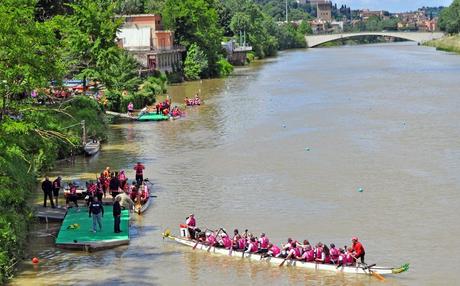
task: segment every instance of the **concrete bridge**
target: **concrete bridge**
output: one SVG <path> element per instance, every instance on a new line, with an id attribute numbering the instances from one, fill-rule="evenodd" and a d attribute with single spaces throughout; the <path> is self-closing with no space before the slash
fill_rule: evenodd
<path id="1" fill-rule="evenodd" d="M 403 39 L 416 42 L 421 43 L 431 40 L 440 38 L 444 36 L 444 33 L 440 32 L 396 32 L 368 32 L 346 33 L 333 34 L 313 35 L 308 35 L 305 37 L 307 42 L 308 47 L 312 48 L 327 42 L 344 39 L 362 36 L 383 36 Z"/>

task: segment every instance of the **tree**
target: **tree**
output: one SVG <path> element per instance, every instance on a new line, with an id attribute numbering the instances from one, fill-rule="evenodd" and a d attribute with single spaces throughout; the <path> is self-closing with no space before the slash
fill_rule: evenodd
<path id="1" fill-rule="evenodd" d="M 235 36 L 237 35 L 241 36 L 241 34 L 246 32 L 246 30 L 249 30 L 250 26 L 250 16 L 242 12 L 238 12 L 233 15 L 233 16 L 230 23 L 230 27 Z M 241 43 L 241 38 L 240 41 Z"/>
<path id="2" fill-rule="evenodd" d="M 308 21 L 304 20 L 302 20 L 302 21 L 299 27 L 298 26 L 298 30 L 301 34 L 305 35 L 314 33 L 313 32 L 311 26 Z"/>
<path id="3" fill-rule="evenodd" d="M 117 31 L 123 22 L 123 18 L 115 17 L 115 5 L 112 1 L 98 0 L 77 0 L 71 5 L 73 13 L 64 17 L 57 17 L 57 21 L 60 25 L 62 30 L 64 50 L 67 58 L 72 67 L 72 73 L 83 79 L 89 78 L 96 80 L 101 80 L 104 78 L 103 74 L 111 65 L 116 64 L 117 55 L 119 51 L 115 41 Z"/>
<path id="4" fill-rule="evenodd" d="M 184 71 L 186 79 L 191 80 L 195 80 L 200 79 L 201 74 L 208 68 L 207 58 L 203 51 L 196 44 L 192 44 L 187 52 L 187 56 L 184 63 Z"/>
<path id="5" fill-rule="evenodd" d="M 36 22 L 34 15 L 34 10 L 36 2 L 33 0 L 3 0 L 0 6 L 0 81 L 0 97 L 2 105 L 2 109 L 0 115 L 1 120 L 6 111 L 11 100 L 20 95 L 27 94 L 36 88 L 48 86 L 50 81 L 54 79 L 60 79 L 64 71 L 64 66 L 61 59 L 59 51 L 55 51 L 58 44 L 53 28 L 50 22 Z"/>
<path id="6" fill-rule="evenodd" d="M 216 9 L 216 0 L 167 0 L 163 10 L 163 18 L 165 26 L 170 29 L 175 31 L 175 36 L 179 43 L 189 49 L 194 42 L 203 52 L 206 56 L 208 64 L 207 68 L 201 73 L 206 76 L 213 76 L 218 75 L 218 68 L 217 63 L 222 52 L 221 43 L 223 32 L 221 28 L 218 24 L 218 17 Z"/>
<path id="7" fill-rule="evenodd" d="M 447 8 L 443 9 L 440 14 L 439 21 L 439 26 L 441 30 L 451 34 L 458 33 L 460 33 L 460 0 L 454 0 L 452 4 Z"/>
<path id="8" fill-rule="evenodd" d="M 140 14 L 144 13 L 145 5 L 144 0 L 118 0 L 116 4 L 115 10 L 117 14 L 127 15 L 132 14 Z"/>
<path id="9" fill-rule="evenodd" d="M 137 90 L 142 81 L 139 76 L 138 72 L 140 65 L 131 55 L 126 52 L 122 50 L 111 50 L 116 52 L 110 55 L 110 54 L 103 58 L 107 63 L 102 64 L 105 66 L 104 71 L 101 75 L 101 79 L 105 84 L 106 88 L 121 91 L 128 91 L 132 92 Z"/>

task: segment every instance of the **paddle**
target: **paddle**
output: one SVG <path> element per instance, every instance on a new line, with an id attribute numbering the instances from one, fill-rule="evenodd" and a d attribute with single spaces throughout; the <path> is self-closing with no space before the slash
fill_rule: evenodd
<path id="1" fill-rule="evenodd" d="M 282 267 L 286 261 L 287 260 L 291 258 L 291 254 L 290 254 L 280 263 L 279 267 Z"/>
<path id="2" fill-rule="evenodd" d="M 222 229 L 223 228 L 220 228 L 215 236 L 216 238 L 217 241 L 217 237 Z M 213 245 L 209 245 L 208 250 L 207 248 L 208 253 L 212 247 L 213 247 Z"/>
<path id="3" fill-rule="evenodd" d="M 195 249 L 200 242 L 200 241 L 198 238 L 197 241 L 195 245 L 194 245 L 192 249 L 195 250 Z M 208 229 L 206 226 L 205 233 Z"/>
<path id="4" fill-rule="evenodd" d="M 368 265 L 364 263 L 360 263 L 360 264 L 365 266 L 361 266 L 361 267 L 365 273 L 366 270 L 368 270 L 371 275 L 382 281 L 385 281 L 385 278 L 380 274 L 371 270 L 371 267 L 375 266 L 377 264 Z M 352 255 L 351 255 L 356 261 L 356 262 L 358 266 L 358 262 L 356 257 Z"/>

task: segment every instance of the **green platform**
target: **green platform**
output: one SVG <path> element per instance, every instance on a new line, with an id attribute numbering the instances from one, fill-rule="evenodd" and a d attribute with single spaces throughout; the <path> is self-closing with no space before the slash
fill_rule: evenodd
<path id="1" fill-rule="evenodd" d="M 162 114 L 151 113 L 147 113 L 142 115 L 137 118 L 138 121 L 159 121 L 168 120 L 169 118 L 169 116 L 166 116 Z"/>
<path id="2" fill-rule="evenodd" d="M 122 231 L 121 233 L 114 233 L 114 221 L 112 213 L 112 207 L 108 206 L 104 206 L 105 214 L 102 223 L 103 226 L 102 231 L 92 232 L 92 218 L 88 217 L 88 208 L 80 208 L 79 213 L 76 208 L 71 208 L 68 210 L 61 227 L 56 240 L 56 245 L 59 247 L 74 249 L 81 249 L 86 250 L 108 248 L 130 243 L 129 242 L 129 210 L 122 210 L 121 222 L 120 227 Z M 69 226 L 78 224 L 78 228 L 69 228 Z"/>

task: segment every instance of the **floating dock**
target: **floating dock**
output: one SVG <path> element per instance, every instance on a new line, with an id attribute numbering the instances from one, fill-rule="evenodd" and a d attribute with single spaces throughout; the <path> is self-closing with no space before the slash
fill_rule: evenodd
<path id="1" fill-rule="evenodd" d="M 119 118 L 121 118 L 129 120 L 136 120 L 137 118 L 138 117 L 130 116 L 126 113 L 119 113 L 111 111 L 105 111 L 106 114 L 109 115 Z"/>
<path id="2" fill-rule="evenodd" d="M 63 248 L 89 251 L 101 249 L 112 248 L 117 246 L 129 244 L 129 210 L 122 210 L 120 227 L 122 231 L 121 233 L 114 233 L 114 221 L 111 207 L 105 207 L 105 213 L 102 219 L 103 230 L 99 232 L 99 228 L 97 225 L 97 232 L 93 234 L 92 227 L 92 220 L 89 216 L 87 208 L 80 208 L 80 210 L 73 208 L 69 208 L 65 217 L 56 239 L 56 246 Z"/>
<path id="3" fill-rule="evenodd" d="M 67 211 L 65 208 L 60 207 L 54 208 L 48 207 L 46 208 L 41 206 L 37 206 L 35 209 L 35 217 L 36 217 L 41 220 L 47 222 L 58 222 L 63 221 Z"/>

